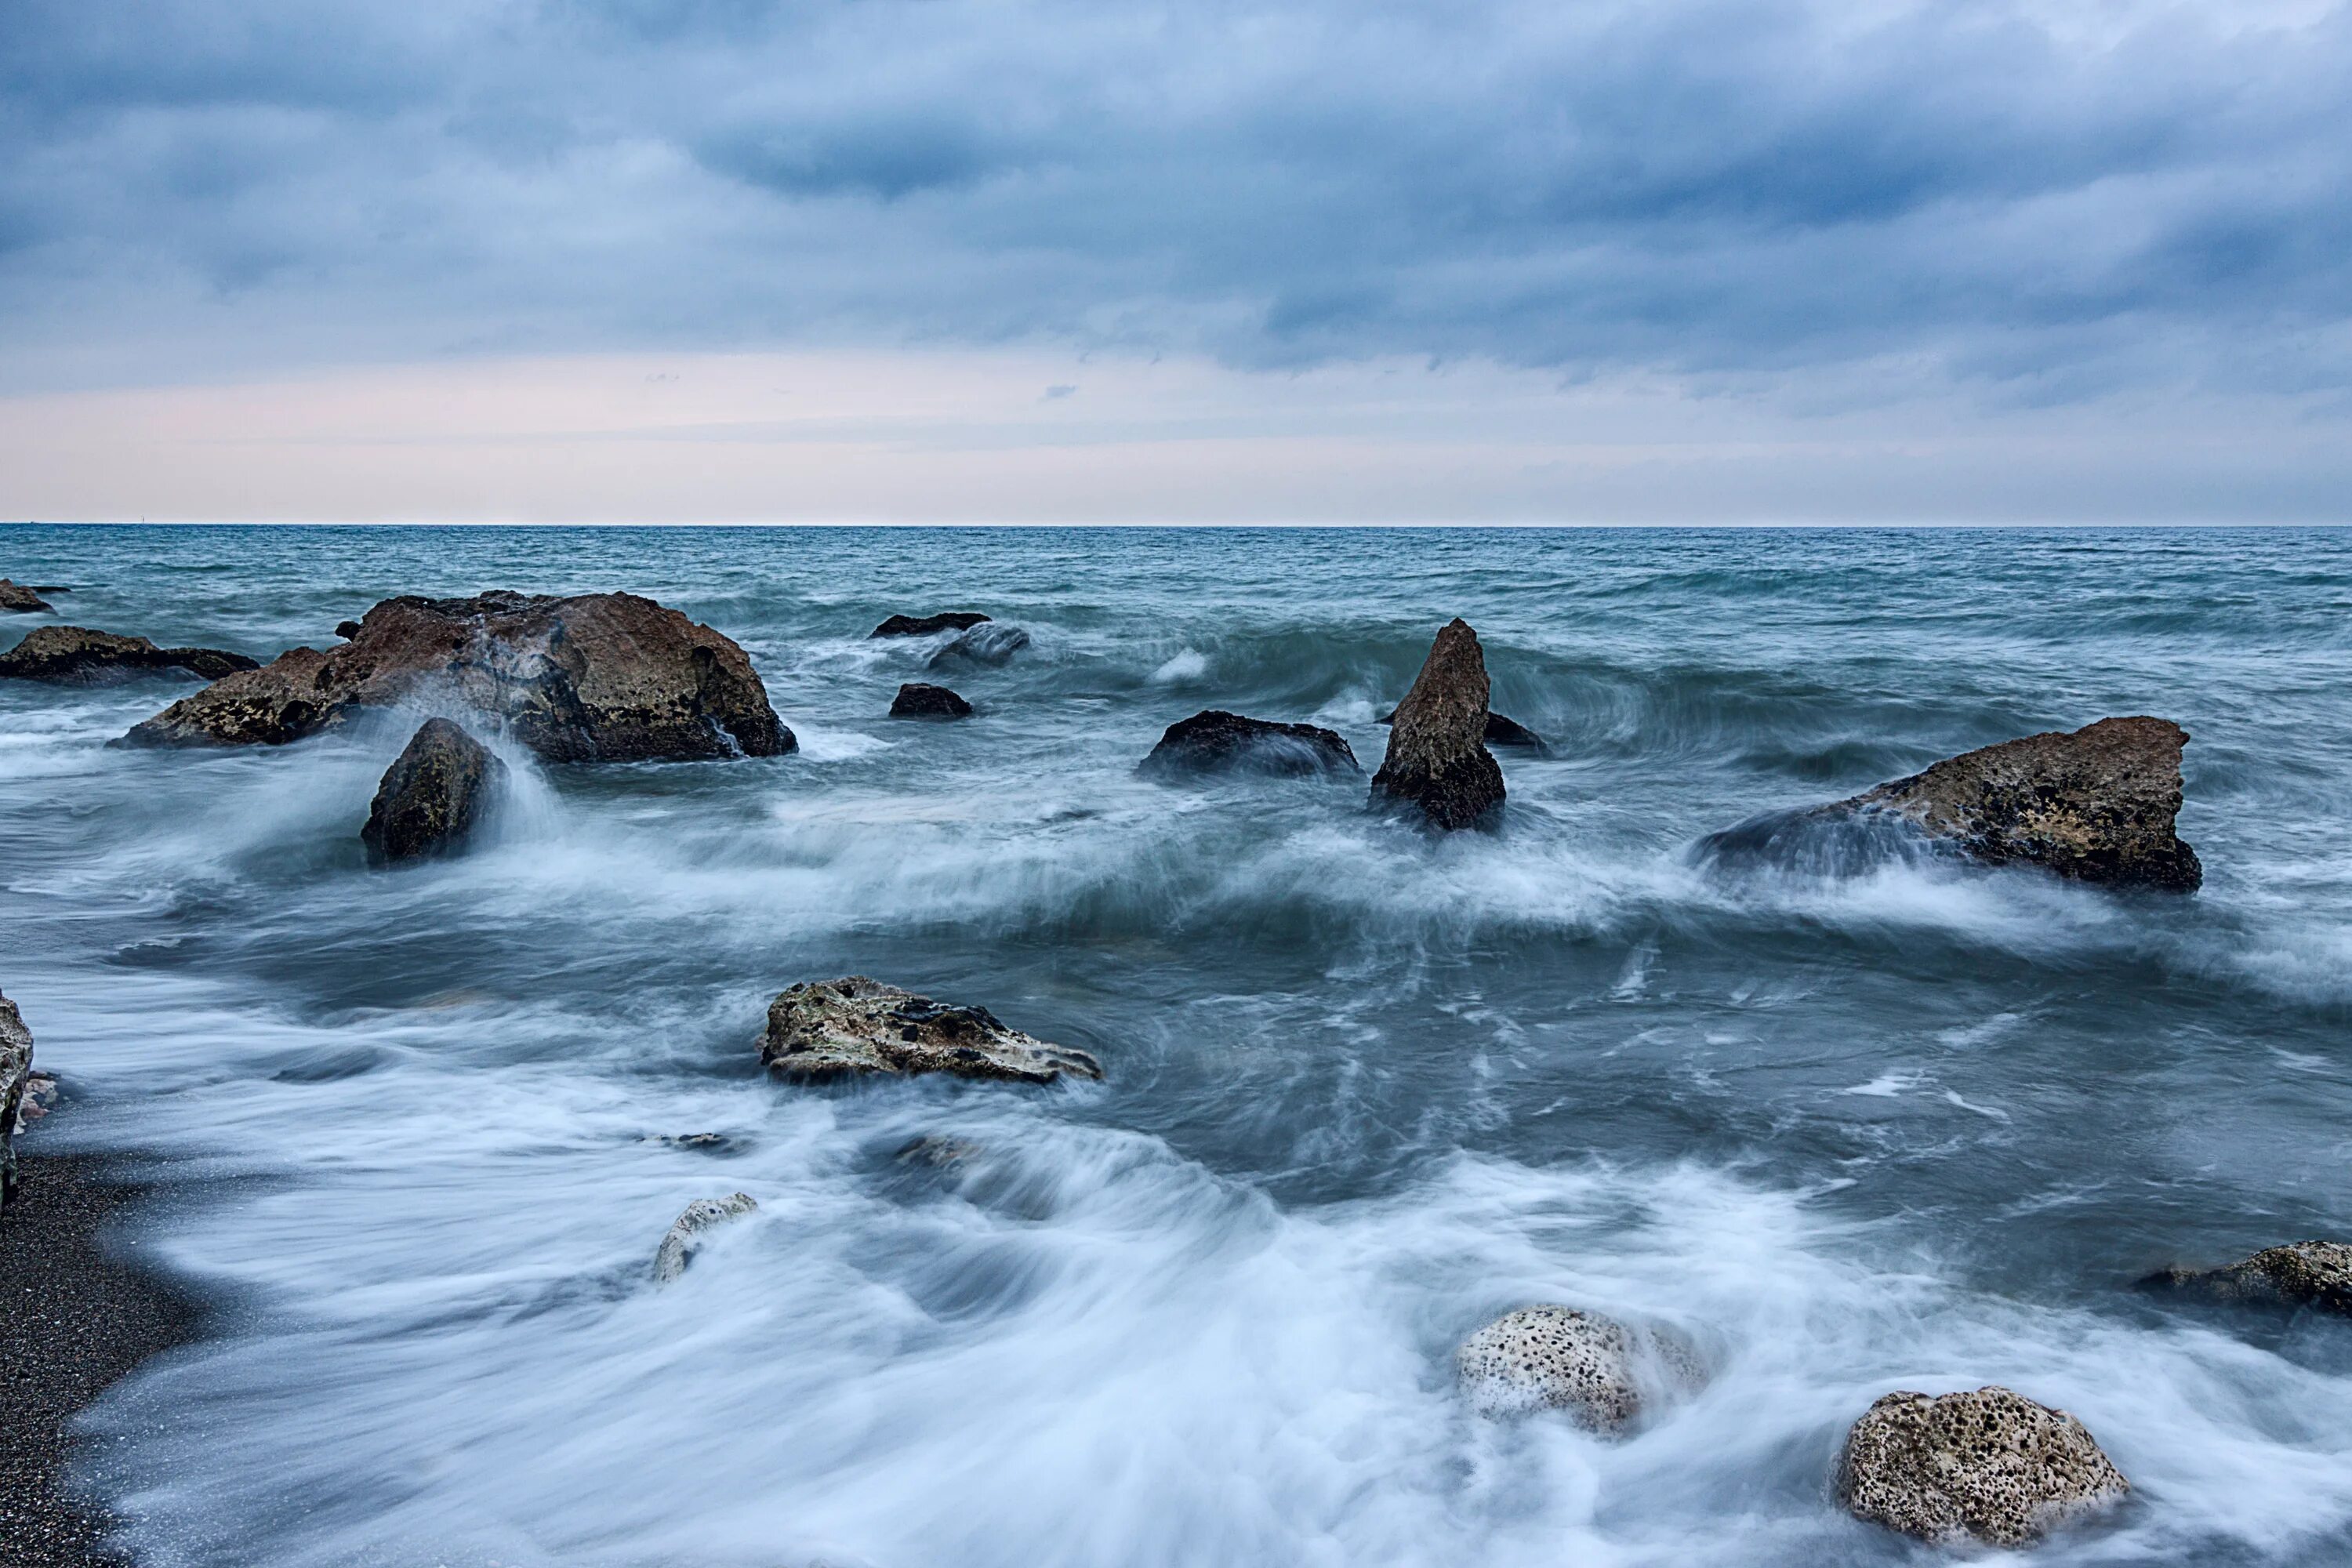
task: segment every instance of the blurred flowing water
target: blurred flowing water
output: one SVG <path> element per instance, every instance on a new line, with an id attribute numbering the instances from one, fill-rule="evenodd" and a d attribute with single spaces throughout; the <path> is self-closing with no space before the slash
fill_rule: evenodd
<path id="1" fill-rule="evenodd" d="M 47 1143 L 124 1153 L 168 1184 L 147 1222 L 161 1254 L 222 1305 L 216 1339 L 149 1367 L 94 1412 L 94 1482 L 137 1520 L 131 1540 L 155 1564 L 610 1565 L 1883 1564 L 1924 1554 L 1839 1512 L 1828 1479 L 1843 1427 L 1881 1392 L 2004 1384 L 2080 1415 L 2138 1489 L 2119 1515 L 2042 1549 L 2050 1563 L 2338 1564 L 2352 1557 L 2352 1325 L 2203 1313 L 2130 1289 L 2147 1269 L 2352 1228 L 2352 536 L 2341 531 L 671 531 L 0 528 L 0 572 L 72 586 L 59 619 L 269 656 L 393 594 L 631 589 L 686 610 L 746 647 L 803 749 L 781 760 L 551 770 L 508 746 L 514 787 L 478 854 L 417 870 L 369 870 L 355 832 L 413 714 L 279 750 L 152 753 L 104 743 L 194 683 L 0 688 L 0 976 L 75 1098 Z M 1759 810 L 1841 796 L 1979 743 L 2141 711 L 2189 730 L 2183 828 L 2209 868 L 2195 898 L 2115 897 L 2022 874 L 1905 865 L 1841 880 L 1710 870 L 1693 841 Z M 1552 758 L 1500 753 L 1511 796 L 1501 831 L 1434 841 L 1363 812 L 1363 782 L 1242 781 L 1170 790 L 1132 775 L 1164 725 L 1209 706 L 1338 728 L 1370 769 L 1432 634 L 1457 613 L 1482 634 L 1498 708 L 1549 738 Z M 788 983 L 854 972 L 988 1006 L 1014 1026 L 1101 1056 L 1108 1082 L 1042 1091 L 924 1081 L 814 1090 L 765 1081 L 754 1052 L 766 1000 Z M 1570 1302 L 1685 1328 L 1716 1366 L 1707 1390 L 1627 1442 L 1469 1416 L 1451 1388 L 1451 1347 L 1500 1310 Z M 982 711 L 952 726 L 883 717 L 930 645 L 865 640 L 887 613 L 979 608 L 1034 635 L 1009 666 L 948 677 Z M 650 1285 L 653 1247 L 684 1204 L 740 1188 L 761 1204 L 668 1289 Z M 927 1133 L 981 1146 L 946 1170 L 893 1158 Z"/>

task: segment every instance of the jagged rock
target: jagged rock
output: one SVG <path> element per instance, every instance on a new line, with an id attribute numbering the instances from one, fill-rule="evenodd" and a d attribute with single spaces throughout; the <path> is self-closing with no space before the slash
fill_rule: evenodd
<path id="1" fill-rule="evenodd" d="M 31 1075 L 34 1040 L 15 1004 L 0 994 L 0 1205 L 14 1199 L 20 1180 L 13 1143 Z"/>
<path id="2" fill-rule="evenodd" d="M 700 1199 L 689 1204 L 666 1234 L 657 1249 L 654 1266 L 655 1278 L 659 1284 L 671 1283 L 686 1270 L 709 1231 L 757 1210 L 759 1205 L 748 1194 L 739 1192 L 722 1199 Z"/>
<path id="3" fill-rule="evenodd" d="M 947 688 L 923 683 L 904 683 L 899 689 L 889 710 L 889 717 L 906 719 L 957 719 L 971 716 L 974 710 L 969 701 Z"/>
<path id="4" fill-rule="evenodd" d="M 1488 682 L 1478 638 L 1466 623 L 1457 617 L 1440 631 L 1412 688 L 1396 710 L 1384 760 L 1371 784 L 1371 804 L 1417 808 L 1433 826 L 1450 832 L 1476 824 L 1503 804 L 1505 790 L 1500 770 L 1484 744 L 1487 718 Z"/>
<path id="5" fill-rule="evenodd" d="M 359 710 L 413 702 L 464 706 L 506 721 L 521 742 L 550 762 L 686 760 L 788 753 L 797 742 L 773 711 L 748 658 L 734 641 L 648 599 L 619 593 L 555 597 L 494 592 L 464 600 L 392 598 L 371 609 L 351 640 L 327 652 L 299 647 L 261 668 L 231 675 L 133 728 L 123 739 L 131 744 L 283 744 L 343 723 Z"/>
<path id="6" fill-rule="evenodd" d="M 0 576 L 0 612 L 35 613 L 50 611 L 53 607 L 40 597 L 36 589 Z"/>
<path id="7" fill-rule="evenodd" d="M 1997 1385 L 1937 1396 L 1910 1392 L 1891 1393 L 1877 1400 L 1850 1431 L 1840 1462 L 1837 1483 L 1839 1500 L 1856 1516 L 1915 1537 L 1944 1544 L 2025 1545 L 2070 1520 L 2119 1500 L 2131 1489 L 2080 1421 Z"/>
<path id="8" fill-rule="evenodd" d="M 1362 771 L 1347 741 L 1333 731 L 1307 724 L 1267 721 L 1221 710 L 1207 710 L 1171 726 L 1137 769 L 1143 775 L 1162 777 L 1209 773 L 1244 772 L 1290 776 Z"/>
<path id="9" fill-rule="evenodd" d="M 2269 1247 L 2230 1266 L 2210 1269 L 2171 1268 L 2153 1277 L 2145 1283 L 2192 1291 L 2220 1300 L 2315 1308 L 2352 1316 L 2352 1245 L 2319 1239 Z"/>
<path id="10" fill-rule="evenodd" d="M 991 620 L 987 615 L 971 612 L 948 612 L 920 616 L 893 614 L 870 633 L 868 640 L 891 637 L 929 636 L 945 630 L 964 631 Z"/>
<path id="11" fill-rule="evenodd" d="M 1695 1351 L 1679 1337 L 1658 1329 L 1632 1327 L 1596 1313 L 1562 1306 L 1538 1306 L 1512 1311 L 1468 1337 L 1456 1352 L 1456 1368 L 1465 1394 L 1477 1414 L 1496 1418 L 1559 1408 L 1593 1431 L 1622 1434 L 1659 1405 L 1699 1387 L 1705 1375 Z"/>
<path id="12" fill-rule="evenodd" d="M 1008 1028 L 984 1008 L 945 1004 L 859 975 L 840 980 L 796 984 L 778 995 L 771 1005 L 760 1059 L 775 1075 L 803 1081 L 848 1075 L 945 1073 L 959 1077 L 1044 1084 L 1069 1075 L 1101 1079 L 1100 1064 L 1086 1052 L 1050 1044 Z"/>
<path id="13" fill-rule="evenodd" d="M 927 667 L 933 669 L 950 668 L 960 665 L 1003 665 L 1017 651 L 1030 645 L 1029 633 L 1020 627 L 991 622 L 971 628 L 932 655 Z"/>
<path id="14" fill-rule="evenodd" d="M 382 778 L 361 836 L 373 859 L 386 862 L 451 854 L 461 848 L 478 826 L 506 773 L 505 764 L 472 736 L 448 719 L 435 718 L 423 724 Z"/>
<path id="15" fill-rule="evenodd" d="M 1490 710 L 1486 719 L 1483 739 L 1488 747 L 1500 746 L 1528 750 L 1542 754 L 1549 754 L 1549 745 L 1538 734 L 1515 721 Z M 1393 710 L 1375 721 L 1382 725 L 1393 724 L 1395 714 Z"/>
<path id="16" fill-rule="evenodd" d="M 208 680 L 258 668 L 258 661 L 242 654 L 196 647 L 160 647 L 149 639 L 57 624 L 36 628 L 0 658 L 0 677 L 75 685 L 101 684 L 128 679 L 142 673 L 180 668 Z"/>

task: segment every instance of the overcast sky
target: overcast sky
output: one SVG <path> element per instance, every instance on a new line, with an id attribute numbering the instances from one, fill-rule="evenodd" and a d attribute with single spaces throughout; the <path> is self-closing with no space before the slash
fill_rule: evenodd
<path id="1" fill-rule="evenodd" d="M 2352 7 L 2317 3 L 1599 3 L 982 4 L 954 0 L 416 0 L 386 6 L 258 0 L 0 1 L 0 516 L 1316 521 L 2352 520 Z"/>

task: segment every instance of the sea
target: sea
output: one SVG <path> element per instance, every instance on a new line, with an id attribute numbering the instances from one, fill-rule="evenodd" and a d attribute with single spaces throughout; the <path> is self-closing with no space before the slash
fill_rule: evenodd
<path id="1" fill-rule="evenodd" d="M 2295 529 L 1335 530 L 140 527 L 0 527 L 0 573 L 67 587 L 56 615 L 0 617 L 0 641 L 54 620 L 272 658 L 393 595 L 631 590 L 682 610 L 743 646 L 800 747 L 774 759 L 551 767 L 488 730 L 509 779 L 471 854 L 397 870 L 371 868 L 358 836 L 378 778 L 422 715 L 389 711 L 289 747 L 151 752 L 109 742 L 195 684 L 168 675 L 101 689 L 0 683 L 0 988 L 19 1003 L 64 1098 L 31 1147 L 101 1155 L 153 1189 L 127 1237 L 209 1307 L 204 1338 L 145 1365 L 86 1414 L 78 1479 L 124 1521 L 120 1545 L 155 1568 L 1825 1568 L 1945 1560 L 1839 1509 L 1832 1479 L 1845 1429 L 1882 1394 L 2004 1385 L 2079 1416 L 2134 1486 L 2124 1506 L 2035 1550 L 2038 1564 L 2339 1565 L 2352 1561 L 2352 1321 L 2207 1306 L 2139 1287 L 2147 1274 L 2352 1228 L 2352 531 Z M 2143 712 L 2188 729 L 2181 830 L 2207 868 L 2194 896 L 2118 893 L 1928 856 L 1839 868 L 1719 864 L 1704 839 L 1759 814 L 1840 798 L 1977 745 Z M 766 1004 L 786 985 L 854 973 L 904 985 L 1101 1058 L 1103 1083 L 773 1082 L 757 1059 Z M 1502 1311 L 1545 1302 L 1664 1327 L 1699 1348 L 1706 1386 L 1613 1440 L 1557 1415 L 1490 1421 L 1462 1399 L 1454 1348 Z M 1498 751 L 1509 798 L 1493 829 L 1435 837 L 1366 807 L 1387 713 L 1451 616 L 1477 629 L 1499 710 L 1544 736 L 1549 754 Z M 1158 784 L 1135 771 L 1167 725 L 1209 708 L 1338 730 L 1364 774 Z M 979 610 L 1031 634 L 1011 662 L 946 677 L 979 710 L 953 724 L 885 716 L 935 644 L 867 637 L 887 615 Z M 759 1205 L 657 1289 L 652 1255 L 685 1205 L 742 1191 Z"/>

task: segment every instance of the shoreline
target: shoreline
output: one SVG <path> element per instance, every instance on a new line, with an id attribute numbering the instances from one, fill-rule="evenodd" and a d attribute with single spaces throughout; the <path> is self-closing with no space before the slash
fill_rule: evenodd
<path id="1" fill-rule="evenodd" d="M 0 1541 L 7 1542 L 9 1568 L 122 1568 L 133 1560 L 105 1544 L 120 1521 L 103 1504 L 74 1489 L 69 1476 L 87 1442 L 73 1432 L 74 1419 L 115 1383 L 156 1354 L 194 1341 L 200 1325 L 201 1307 L 141 1262 L 115 1234 L 153 1187 L 109 1178 L 103 1156 L 43 1153 L 37 1132 L 17 1142 L 24 1185 L 0 1219 Z"/>

